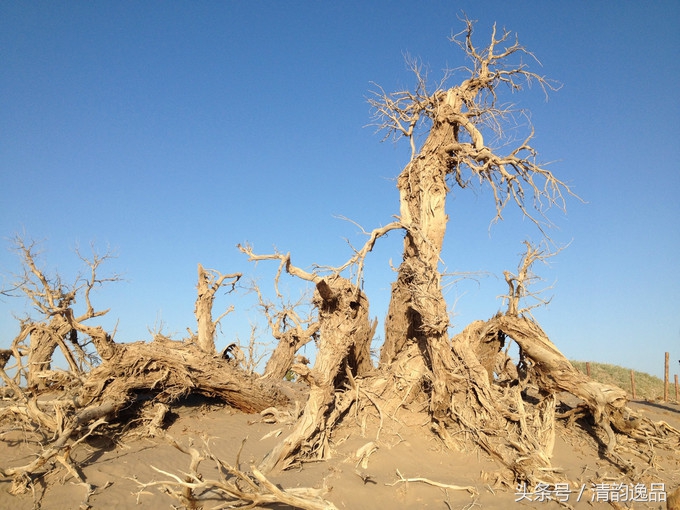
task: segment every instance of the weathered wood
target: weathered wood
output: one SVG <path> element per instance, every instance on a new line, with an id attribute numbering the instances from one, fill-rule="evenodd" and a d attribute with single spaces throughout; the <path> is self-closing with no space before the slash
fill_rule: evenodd
<path id="1" fill-rule="evenodd" d="M 197 345 L 206 353 L 211 354 L 215 354 L 215 335 L 216 327 L 219 322 L 224 316 L 233 311 L 233 307 L 229 308 L 215 320 L 213 320 L 213 308 L 214 298 L 217 290 L 228 282 L 234 288 L 235 283 L 243 276 L 239 273 L 223 275 L 214 270 L 208 270 L 198 263 L 198 272 L 197 295 L 194 312 L 197 322 Z"/>
<path id="2" fill-rule="evenodd" d="M 319 328 L 319 324 L 315 323 L 305 330 L 297 327 L 287 331 L 279 335 L 274 336 L 279 338 L 277 345 L 266 364 L 263 377 L 273 381 L 279 381 L 284 378 L 291 368 L 294 362 L 296 352 L 303 346 L 312 340 Z"/>
<path id="3" fill-rule="evenodd" d="M 247 373 L 234 363 L 217 356 L 209 356 L 192 343 L 168 340 L 159 336 L 151 343 L 121 344 L 115 357 L 90 372 L 79 398 L 80 403 L 105 399 L 110 396 L 123 395 L 145 391 L 156 395 L 154 400 L 169 403 L 189 394 L 199 394 L 220 399 L 232 407 L 248 413 L 257 413 L 269 407 L 286 404 L 287 398 L 267 381 L 260 380 L 256 375 Z"/>
<path id="4" fill-rule="evenodd" d="M 328 454 L 327 427 L 327 419 L 335 400 L 334 392 L 343 388 L 346 379 L 345 368 L 355 377 L 359 368 L 348 362 L 350 351 L 354 350 L 355 359 L 361 359 L 360 353 L 365 352 L 365 345 L 370 344 L 371 336 L 374 330 L 368 320 L 368 302 L 364 294 L 348 280 L 339 276 L 333 276 L 323 280 L 323 284 L 317 284 L 317 291 L 314 296 L 314 302 L 319 311 L 320 336 L 318 352 L 314 366 L 311 370 L 303 366 L 294 367 L 302 378 L 310 384 L 310 394 L 302 414 L 291 433 L 270 452 L 261 463 L 260 468 L 264 473 L 285 469 L 294 461 L 294 456 L 305 444 L 307 449 L 304 453 L 306 457 L 326 458 Z"/>
<path id="5" fill-rule="evenodd" d="M 575 369 L 536 323 L 524 317 L 515 317 L 504 315 L 498 315 L 490 321 L 493 326 L 518 343 L 524 355 L 533 361 L 539 387 L 544 391 L 566 391 L 584 400 L 591 412 L 595 421 L 607 435 L 607 449 L 612 452 L 616 444 L 616 439 L 610 424 L 625 422 L 622 417 L 627 401 L 626 392 L 618 387 L 597 382 Z"/>

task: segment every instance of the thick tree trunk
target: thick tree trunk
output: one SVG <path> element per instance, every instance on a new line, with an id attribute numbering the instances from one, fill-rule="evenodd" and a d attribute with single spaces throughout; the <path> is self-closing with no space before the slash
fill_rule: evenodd
<path id="1" fill-rule="evenodd" d="M 437 338 L 446 336 L 448 325 L 445 302 L 442 293 L 438 266 L 448 219 L 445 209 L 447 191 L 446 176 L 450 163 L 446 148 L 455 140 L 453 127 L 449 123 L 436 120 L 421 151 L 406 167 L 399 177 L 397 185 L 400 195 L 400 218 L 407 231 L 404 241 L 403 261 L 399 267 L 397 280 L 394 284 L 385 327 L 385 340 L 380 359 L 381 364 L 390 363 L 409 340 L 425 342 L 434 334 Z M 447 104 L 440 107 L 450 109 Z"/>
<path id="2" fill-rule="evenodd" d="M 285 377 L 293 364 L 295 356 L 299 349 L 312 340 L 313 336 L 319 329 L 319 323 L 314 323 L 305 330 L 299 327 L 289 330 L 280 335 L 276 335 L 278 338 L 278 343 L 266 365 L 263 377 L 273 381 L 279 381 Z"/>
<path id="3" fill-rule="evenodd" d="M 392 292 L 385 328 L 385 342 L 381 352 L 380 361 L 382 366 L 392 363 L 408 341 L 417 343 L 433 376 L 431 408 L 435 416 L 444 416 L 448 411 L 453 383 L 450 376 L 453 365 L 453 360 L 448 332 L 449 318 L 441 286 L 441 276 L 438 266 L 448 219 L 445 209 L 447 192 L 446 175 L 452 164 L 446 148 L 455 142 L 454 128 L 448 120 L 451 107 L 445 104 L 440 106 L 441 116 L 435 119 L 426 142 L 419 153 L 407 166 L 399 177 L 397 185 L 400 193 L 400 208 L 401 220 L 407 230 L 404 242 L 404 254 Z"/>
<path id="4" fill-rule="evenodd" d="M 299 338 L 295 335 L 293 331 L 289 331 L 280 338 L 277 345 L 266 364 L 263 377 L 273 381 L 278 381 L 284 378 L 293 364 L 294 358 L 298 348 L 298 342 Z"/>
<path id="5" fill-rule="evenodd" d="M 212 310 L 214 299 L 215 290 L 211 287 L 211 277 L 205 270 L 201 264 L 198 264 L 198 273 L 197 296 L 195 307 L 195 314 L 198 329 L 197 336 L 197 344 L 201 350 L 207 353 L 214 354 L 216 351 L 214 339 L 216 327 L 212 317 Z"/>
<path id="6" fill-rule="evenodd" d="M 53 355 L 57 345 L 49 331 L 41 330 L 34 330 L 30 335 L 30 342 L 29 347 L 27 385 L 29 388 L 34 387 L 41 388 L 44 384 L 41 378 L 41 374 L 50 370 Z"/>
<path id="7" fill-rule="evenodd" d="M 303 448 L 307 448 L 302 454 L 307 457 L 324 458 L 328 456 L 328 430 L 333 424 L 328 422 L 335 406 L 335 390 L 342 389 L 347 379 L 347 371 L 355 377 L 359 370 L 366 370 L 365 360 L 362 354 L 370 344 L 375 325 L 371 325 L 368 318 L 368 302 L 364 294 L 347 279 L 338 276 L 320 280 L 317 284 L 314 301 L 319 310 L 320 335 L 319 348 L 314 367 L 310 370 L 303 366 L 295 367 L 301 372 L 301 376 L 310 383 L 310 394 L 302 415 L 290 435 L 273 449 L 263 461 L 260 467 L 265 473 L 277 469 L 285 469 L 292 463 L 294 455 Z M 351 351 L 355 352 L 355 359 L 360 363 L 354 364 L 348 359 Z"/>
<path id="8" fill-rule="evenodd" d="M 618 387 L 597 382 L 577 370 L 548 338 L 541 328 L 534 322 L 527 318 L 508 315 L 500 315 L 488 322 L 492 327 L 516 341 L 522 350 L 523 355 L 532 360 L 537 383 L 542 390 L 553 393 L 561 391 L 566 391 L 584 400 L 591 412 L 596 424 L 601 427 L 607 437 L 606 448 L 611 453 L 616 445 L 616 438 L 612 430 L 611 425 L 623 432 L 628 432 L 633 426 L 625 417 L 627 398 L 626 392 Z"/>
<path id="9" fill-rule="evenodd" d="M 51 370 L 51 364 L 56 348 L 60 347 L 66 361 L 71 371 L 75 373 L 81 373 L 71 351 L 64 343 L 66 337 L 72 330 L 71 324 L 61 315 L 54 315 L 48 324 L 36 323 L 26 324 L 30 336 L 28 362 L 27 386 L 43 389 L 48 383 L 44 375 Z"/>
<path id="10" fill-rule="evenodd" d="M 89 373 L 84 387 L 78 399 L 78 406 L 90 405 L 94 402 L 127 400 L 139 393 L 154 393 L 156 401 L 170 403 L 190 393 L 218 398 L 233 407 L 247 413 L 257 413 L 269 407 L 286 404 L 287 399 L 270 383 L 244 371 L 234 363 L 216 356 L 209 356 L 192 343 L 174 341 L 158 336 L 150 343 L 119 344 L 115 356 Z"/>

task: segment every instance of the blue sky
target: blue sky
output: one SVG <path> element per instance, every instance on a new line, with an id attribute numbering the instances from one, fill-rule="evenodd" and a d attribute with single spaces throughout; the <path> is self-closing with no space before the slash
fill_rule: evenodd
<path id="1" fill-rule="evenodd" d="M 0 270 L 4 275 L 19 269 L 8 240 L 18 231 L 43 242 L 45 267 L 71 280 L 79 269 L 74 247 L 112 249 L 118 255 L 107 267 L 127 278 L 96 293 L 95 306 L 112 309 L 102 324 L 117 329 L 117 341 L 148 339 L 148 329 L 161 321 L 178 339 L 194 322 L 196 264 L 257 278 L 269 295 L 276 264 L 250 264 L 234 245 L 250 241 L 258 252 L 290 251 L 296 265 L 339 264 L 351 255 L 344 238 L 359 246 L 364 241 L 357 227 L 336 217 L 347 216 L 368 229 L 390 222 L 399 209 L 394 179 L 408 161 L 407 145 L 381 141 L 371 126 L 367 100 L 374 81 L 389 91 L 413 86 L 403 54 L 421 57 L 436 80 L 444 69 L 464 65 L 463 54 L 446 38 L 462 29 L 460 12 L 476 20 L 477 43 L 486 44 L 493 22 L 514 32 L 543 64 L 533 68 L 564 85 L 546 101 L 538 87 L 505 99 L 531 110 L 539 156 L 587 202 L 569 200 L 567 216 L 555 211 L 553 239 L 570 246 L 537 270 L 552 287 L 550 305 L 533 313 L 556 344 L 570 358 L 614 363 L 661 375 L 664 350 L 680 360 L 680 200 L 680 106 L 675 85 L 680 82 L 680 2 L 529 1 L 314 2 L 1 2 L 0 11 Z M 501 272 L 516 267 L 524 238 L 539 242 L 540 232 L 510 209 L 503 223 L 489 227 L 494 212 L 488 193 L 454 190 L 449 199 L 449 223 L 443 256 L 447 272 L 488 272 L 446 289 L 457 332 L 471 320 L 488 318 L 502 306 L 496 296 L 506 291 Z M 394 274 L 388 264 L 401 261 L 401 235 L 394 233 L 381 242 L 368 261 L 365 285 L 374 315 L 383 319 Z M 241 292 L 218 298 L 216 312 L 233 303 L 237 310 L 225 319 L 218 346 L 249 336 L 249 323 L 259 321 L 251 295 Z M 19 330 L 12 314 L 25 312 L 23 301 L 0 300 L 0 346 L 7 346 Z M 283 286 L 295 300 L 301 285 L 288 277 Z M 260 342 L 269 339 L 262 328 Z"/>

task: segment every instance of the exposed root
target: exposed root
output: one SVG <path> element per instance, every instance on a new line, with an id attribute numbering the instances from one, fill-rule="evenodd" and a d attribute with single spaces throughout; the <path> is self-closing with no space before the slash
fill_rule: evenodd
<path id="1" fill-rule="evenodd" d="M 444 489 L 456 490 L 459 491 L 463 490 L 469 493 L 474 496 L 478 495 L 476 488 L 469 486 L 462 486 L 447 484 L 430 480 L 430 479 L 419 477 L 410 478 L 406 478 L 402 475 L 397 468 L 396 473 L 399 478 L 395 482 L 384 485 L 393 486 L 401 483 L 416 482 L 420 482 L 437 487 Z"/>
<path id="2" fill-rule="evenodd" d="M 176 448 L 191 457 L 189 472 L 180 476 L 151 466 L 154 470 L 168 477 L 170 479 L 143 483 L 135 480 L 140 486 L 140 493 L 151 487 L 162 487 L 166 493 L 180 501 L 187 508 L 200 508 L 202 503 L 218 495 L 225 502 L 214 508 L 233 508 L 234 506 L 252 508 L 276 507 L 281 504 L 308 510 L 332 510 L 337 508 L 322 497 L 326 489 L 299 488 L 283 489 L 278 487 L 266 478 L 255 466 L 251 466 L 251 475 L 238 469 L 238 459 L 235 467 L 214 456 L 206 442 L 201 453 L 194 448 L 181 445 L 173 438 L 166 434 L 166 439 Z M 214 462 L 219 479 L 205 478 L 198 470 L 203 460 L 210 460 Z"/>

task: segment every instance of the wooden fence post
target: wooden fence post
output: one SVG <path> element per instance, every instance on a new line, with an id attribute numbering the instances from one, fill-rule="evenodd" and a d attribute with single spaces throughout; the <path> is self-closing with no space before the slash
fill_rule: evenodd
<path id="1" fill-rule="evenodd" d="M 669 352 L 666 352 L 665 355 L 664 381 L 664 402 L 668 402 L 669 379 Z"/>
<path id="2" fill-rule="evenodd" d="M 591 369 L 590 362 L 586 362 L 586 368 L 587 376 L 590 377 L 591 377 Z"/>
<path id="3" fill-rule="evenodd" d="M 632 391 L 632 398 L 634 399 L 638 398 L 636 396 L 636 390 L 635 381 L 634 370 L 631 369 L 630 374 L 631 385 Z"/>

